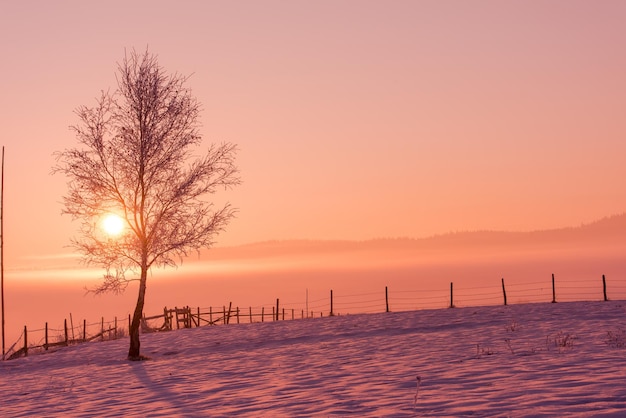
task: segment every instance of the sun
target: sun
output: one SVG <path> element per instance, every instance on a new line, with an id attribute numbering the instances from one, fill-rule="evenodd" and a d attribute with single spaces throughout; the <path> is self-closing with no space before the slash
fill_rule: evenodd
<path id="1" fill-rule="evenodd" d="M 105 233 L 111 236 L 116 236 L 121 234 L 124 228 L 124 222 L 122 218 L 115 214 L 109 214 L 105 216 L 102 222 L 102 227 Z"/>

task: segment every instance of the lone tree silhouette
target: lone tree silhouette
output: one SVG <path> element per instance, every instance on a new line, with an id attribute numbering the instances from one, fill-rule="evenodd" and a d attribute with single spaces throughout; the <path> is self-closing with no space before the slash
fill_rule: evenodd
<path id="1" fill-rule="evenodd" d="M 94 107 L 81 106 L 75 111 L 80 122 L 72 127 L 80 146 L 56 153 L 57 163 L 52 170 L 68 176 L 68 193 L 63 197 L 64 213 L 80 221 L 79 238 L 72 239 L 72 244 L 83 256 L 86 264 L 103 266 L 106 271 L 102 282 L 93 292 L 123 292 L 131 281 L 139 281 L 138 297 L 129 331 L 130 337 L 129 360 L 141 360 L 139 330 L 144 304 L 148 271 L 153 267 L 176 266 L 188 253 L 212 246 L 216 237 L 234 216 L 236 210 L 229 204 L 217 207 L 205 198 L 222 188 L 228 189 L 240 183 L 239 173 L 235 163 L 236 146 L 229 143 L 211 145 L 204 157 L 198 157 L 193 153 L 200 144 L 199 121 L 200 105 L 185 85 L 188 78 L 177 74 L 169 75 L 158 65 L 157 57 L 147 51 L 143 54 L 131 51 L 118 66 L 117 87 L 115 93 L 103 92 Z M 112 212 L 123 218 L 125 230 L 119 237 L 108 236 L 99 223 Z"/>

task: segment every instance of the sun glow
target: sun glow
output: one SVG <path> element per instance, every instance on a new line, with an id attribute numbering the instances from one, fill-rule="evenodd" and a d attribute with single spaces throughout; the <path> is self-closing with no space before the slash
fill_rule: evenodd
<path id="1" fill-rule="evenodd" d="M 103 229 L 108 235 L 112 236 L 116 236 L 121 234 L 124 228 L 124 222 L 122 218 L 117 215 L 113 214 L 109 214 L 103 219 L 102 224 Z"/>

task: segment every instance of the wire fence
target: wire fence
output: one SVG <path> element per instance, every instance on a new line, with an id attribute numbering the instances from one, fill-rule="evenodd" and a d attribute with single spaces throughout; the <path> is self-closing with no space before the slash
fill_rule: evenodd
<path id="1" fill-rule="evenodd" d="M 495 285 L 475 286 L 455 286 L 451 282 L 449 289 L 391 289 L 387 287 L 374 292 L 344 294 L 330 290 L 327 297 L 288 303 L 276 299 L 275 303 L 242 308 L 231 303 L 218 307 L 193 308 L 187 307 L 164 308 L 160 313 L 142 318 L 141 333 L 157 332 L 210 325 L 219 325 L 302 319 L 351 314 L 412 311 L 416 310 L 548 302 L 626 300 L 626 278 L 613 278 L 609 281 L 604 277 L 592 280 L 556 280 L 552 274 L 552 280 L 517 283 L 505 283 L 505 278 Z M 54 347 L 127 337 L 131 316 L 120 315 L 112 320 L 88 323 L 84 320 L 78 324 L 74 324 L 72 319 L 54 327 L 45 326 L 38 329 L 24 329 L 20 337 L 3 355 L 4 360 L 46 351 Z"/>
<path id="2" fill-rule="evenodd" d="M 40 353 L 59 346 L 67 346 L 96 340 L 100 341 L 116 339 L 127 335 L 127 328 L 119 325 L 117 316 L 113 321 L 105 321 L 103 317 L 100 322 L 90 323 L 84 320 L 75 326 L 70 318 L 70 322 L 66 319 L 62 325 L 51 326 L 46 322 L 44 327 L 36 329 L 28 329 L 25 325 L 20 336 L 6 351 L 3 355 L 2 359 L 7 360 L 35 353 Z"/>

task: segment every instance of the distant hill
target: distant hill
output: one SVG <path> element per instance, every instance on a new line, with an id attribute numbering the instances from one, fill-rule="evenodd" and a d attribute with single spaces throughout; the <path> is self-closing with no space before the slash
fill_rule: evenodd
<path id="1" fill-rule="evenodd" d="M 528 252 L 582 250 L 598 251 L 626 249 L 626 213 L 600 219 L 591 223 L 573 227 L 526 232 L 482 231 L 455 232 L 423 238 L 381 238 L 362 241 L 326 240 L 300 240 L 266 241 L 234 247 L 220 247 L 203 252 L 201 258 L 206 260 L 242 258 L 280 258 L 299 255 L 312 255 L 354 253 L 385 252 L 391 254 L 435 254 L 487 252 Z"/>
<path id="2" fill-rule="evenodd" d="M 462 246 L 469 245 L 502 245 L 506 246 L 533 245 L 545 246 L 546 244 L 559 243 L 564 245 L 595 244 L 605 245 L 620 244 L 626 244 L 626 213 L 603 218 L 589 224 L 583 224 L 577 227 L 573 227 L 525 232 L 482 231 L 451 233 L 424 239 L 431 244 L 437 245 L 441 244 Z"/>

